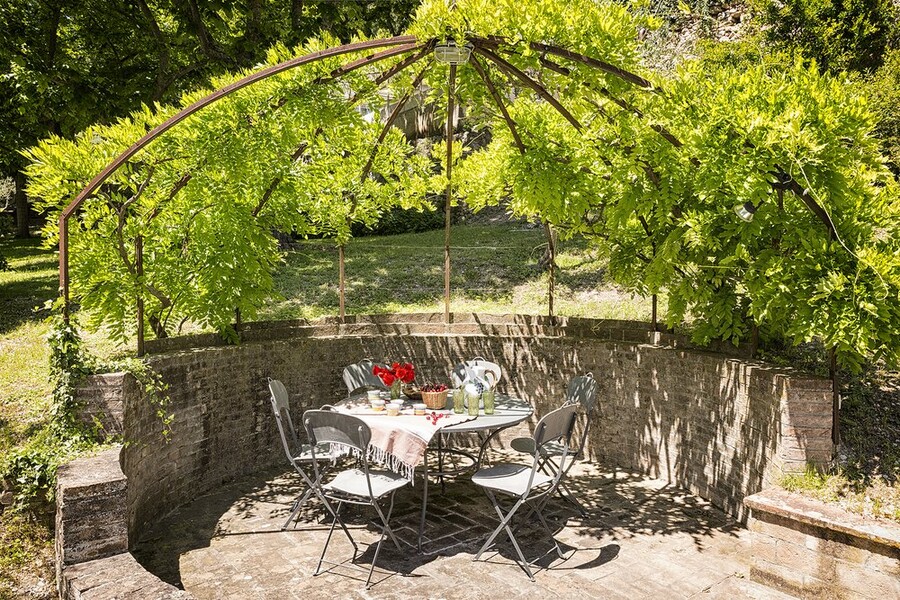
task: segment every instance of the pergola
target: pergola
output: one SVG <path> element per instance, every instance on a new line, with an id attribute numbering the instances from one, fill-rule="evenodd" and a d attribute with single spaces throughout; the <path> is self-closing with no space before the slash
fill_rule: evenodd
<path id="1" fill-rule="evenodd" d="M 561 115 L 570 126 L 580 132 L 584 126 L 543 84 L 507 59 L 526 48 L 537 55 L 541 66 L 561 76 L 569 76 L 572 70 L 559 59 L 597 70 L 647 93 L 664 93 L 644 77 L 598 58 L 542 41 L 516 41 L 497 36 L 468 36 L 464 39 L 440 38 L 420 39 L 412 34 L 394 37 L 356 42 L 310 53 L 258 71 L 215 91 L 191 104 L 149 131 L 109 163 L 77 196 L 61 213 L 59 221 L 59 278 L 65 318 L 68 318 L 70 300 L 69 255 L 69 221 L 84 201 L 93 195 L 108 178 L 151 142 L 190 116 L 234 92 L 280 73 L 332 57 L 354 53 L 367 53 L 332 71 L 328 77 L 318 79 L 316 83 L 330 83 L 353 71 L 396 57 L 400 59 L 374 77 L 373 82 L 377 89 L 399 73 L 425 60 L 425 65 L 413 79 L 412 89 L 399 98 L 385 122 L 360 177 L 363 181 L 369 176 L 379 147 L 398 116 L 435 62 L 449 64 L 446 134 L 446 173 L 449 182 L 446 189 L 444 251 L 444 316 L 447 323 L 450 318 L 450 214 L 452 191 L 452 161 L 454 138 L 454 105 L 458 102 L 456 86 L 458 69 L 470 67 L 476 72 L 509 130 L 518 151 L 524 155 L 528 150 L 507 107 L 507 102 L 491 77 L 490 68 L 499 71 L 513 84 L 530 90 Z M 785 190 L 793 191 L 825 225 L 834 239 L 837 233 L 829 216 L 810 194 L 782 168 L 777 167 L 772 185 L 780 199 Z M 640 109 L 607 89 L 586 84 L 592 94 L 605 97 L 626 112 L 644 118 Z M 662 125 L 651 123 L 650 127 L 677 150 L 683 143 Z M 342 244 L 339 248 L 340 314 L 344 317 L 344 249 Z M 143 353 L 144 327 L 143 300 L 138 296 L 138 355 Z M 135 239 L 135 266 L 139 277 L 143 275 L 142 238 Z M 551 242 L 551 268 L 549 282 L 549 315 L 553 317 L 553 247 Z M 362 97 L 351 92 L 348 102 L 356 104 Z M 657 298 L 653 295 L 654 324 Z"/>

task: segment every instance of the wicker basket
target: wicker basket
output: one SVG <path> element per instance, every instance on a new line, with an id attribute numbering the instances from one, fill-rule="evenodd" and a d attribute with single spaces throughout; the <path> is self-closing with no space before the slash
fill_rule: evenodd
<path id="1" fill-rule="evenodd" d="M 422 398 L 422 402 L 430 409 L 443 409 L 447 407 L 448 390 L 437 392 L 421 392 Z"/>

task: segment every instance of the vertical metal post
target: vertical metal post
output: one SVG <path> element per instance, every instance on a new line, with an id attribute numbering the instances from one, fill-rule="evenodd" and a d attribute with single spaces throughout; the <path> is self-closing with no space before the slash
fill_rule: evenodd
<path id="1" fill-rule="evenodd" d="M 452 156 L 454 128 L 453 124 L 454 102 L 454 92 L 457 66 L 451 63 L 449 76 L 447 118 L 446 132 L 447 140 L 447 160 L 446 164 L 447 186 L 445 213 L 445 245 L 444 286 L 445 323 L 449 324 L 450 320 L 450 237 L 451 215 L 452 183 Z"/>
<path id="2" fill-rule="evenodd" d="M 140 357 L 144 355 L 145 351 L 144 344 L 145 340 L 144 321 L 143 278 L 144 274 L 143 263 L 143 251 L 142 236 L 138 234 L 135 238 L 135 269 L 138 281 L 137 282 L 137 356 Z"/>
<path id="3" fill-rule="evenodd" d="M 658 295 L 654 293 L 651 297 L 651 309 L 652 311 L 651 315 L 652 329 L 655 333 L 659 331 L 658 324 Z"/>
<path id="4" fill-rule="evenodd" d="M 345 248 L 343 243 L 339 245 L 339 314 L 341 322 L 345 323 Z"/>
<path id="5" fill-rule="evenodd" d="M 555 242 L 551 226 L 547 221 L 544 224 L 548 245 L 549 267 L 548 290 L 548 316 L 551 324 L 555 324 L 554 304 L 555 284 Z"/>
<path id="6" fill-rule="evenodd" d="M 69 291 L 69 273 L 68 250 L 68 220 L 64 214 L 60 216 L 59 225 L 59 290 L 63 300 L 62 311 L 64 323 L 68 324 L 69 320 L 69 302 L 70 298 Z"/>
<path id="7" fill-rule="evenodd" d="M 840 382 L 837 365 L 836 351 L 836 347 L 832 347 L 829 351 L 829 370 L 833 388 L 832 397 L 833 404 L 832 441 L 836 446 L 841 442 L 839 414 L 840 406 Z"/>

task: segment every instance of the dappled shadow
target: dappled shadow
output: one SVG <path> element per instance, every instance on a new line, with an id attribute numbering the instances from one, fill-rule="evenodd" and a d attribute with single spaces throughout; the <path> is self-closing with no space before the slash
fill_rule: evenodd
<path id="1" fill-rule="evenodd" d="M 296 475 L 277 471 L 239 481 L 200 498 L 167 516 L 146 532 L 133 553 L 145 567 L 165 581 L 180 587 L 200 586 L 199 597 L 211 597 L 203 582 L 210 578 L 227 581 L 233 572 L 259 573 L 279 569 L 290 555 L 293 585 L 302 580 L 324 592 L 334 582 L 361 587 L 373 558 L 378 534 L 374 512 L 364 507 L 346 507 L 344 518 L 361 550 L 355 561 L 346 538 L 338 530 L 328 551 L 327 577 L 310 579 L 331 523 L 319 501 L 308 502 L 294 527 L 282 533 L 281 528 L 301 483 Z M 514 520 L 515 534 L 536 571 L 594 573 L 589 579 L 647 557 L 647 548 L 653 548 L 664 561 L 670 552 L 682 553 L 692 547 L 698 553 L 720 544 L 740 530 L 736 523 L 704 501 L 664 482 L 629 473 L 600 471 L 593 465 L 578 465 L 568 483 L 588 511 L 588 518 L 581 518 L 570 505 L 557 498 L 551 501 L 543 512 L 566 557 L 560 560 L 552 543 L 534 515 L 526 521 L 527 509 Z M 399 576 L 410 586 L 417 577 L 433 583 L 435 575 L 452 565 L 471 565 L 476 569 L 516 569 L 516 555 L 504 533 L 476 564 L 470 561 L 499 521 L 483 492 L 464 477 L 448 482 L 444 493 L 432 482 L 422 553 L 415 552 L 421 507 L 421 481 L 398 492 L 391 524 L 404 549 L 399 553 L 387 539 L 380 553 L 373 578 L 377 590 Z M 285 593 L 276 578 L 261 588 L 267 597 Z M 500 450 L 501 458 L 513 456 Z M 221 573 L 205 573 L 208 568 Z"/>

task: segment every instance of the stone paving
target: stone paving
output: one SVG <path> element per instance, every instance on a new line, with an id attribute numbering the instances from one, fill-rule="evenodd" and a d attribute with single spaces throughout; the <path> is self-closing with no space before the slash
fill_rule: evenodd
<path id="1" fill-rule="evenodd" d="M 398 492 L 392 524 L 401 542 L 409 544 L 400 554 L 388 540 L 382 547 L 370 591 L 363 586 L 372 558 L 377 535 L 370 508 L 350 509 L 346 519 L 362 553 L 352 564 L 352 548 L 344 536 L 336 532 L 326 558 L 341 564 L 316 577 L 312 576 L 328 529 L 323 508 L 316 502 L 308 503 L 295 530 L 280 531 L 300 484 L 296 473 L 274 472 L 236 482 L 200 498 L 158 523 L 133 552 L 146 568 L 201 599 L 382 598 L 504 599 L 509 598 L 735 598 L 780 599 L 788 597 L 749 581 L 748 532 L 710 504 L 663 481 L 579 463 L 570 473 L 570 486 L 588 508 L 589 518 L 583 519 L 566 503 L 554 499 L 545 512 L 568 558 L 560 560 L 537 521 L 525 524 L 516 535 L 527 558 L 536 562 L 536 581 L 532 584 L 513 559 L 515 554 L 506 536 L 477 563 L 471 560 L 498 519 L 483 493 L 464 477 L 447 482 L 444 494 L 434 482 L 429 489 L 429 512 L 422 555 L 415 551 L 422 483 Z"/>

